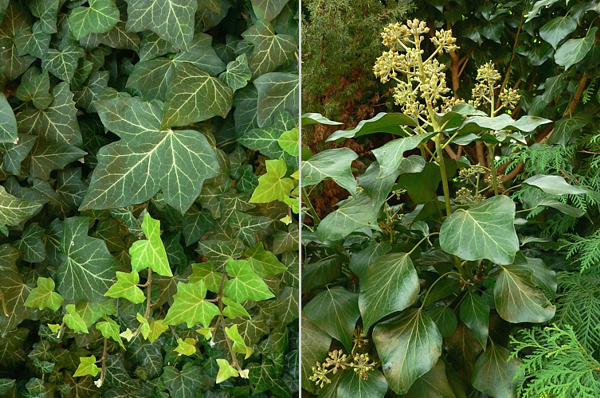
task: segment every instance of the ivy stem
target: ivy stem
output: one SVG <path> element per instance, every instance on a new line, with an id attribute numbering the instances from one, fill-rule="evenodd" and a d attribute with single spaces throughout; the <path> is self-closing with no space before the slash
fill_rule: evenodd
<path id="1" fill-rule="evenodd" d="M 496 145 L 497 144 L 492 144 L 486 143 L 487 148 L 488 146 L 489 156 L 489 161 L 490 173 L 492 178 L 492 182 L 494 193 L 494 195 L 498 196 L 498 183 L 497 174 L 494 156 Z"/>
<path id="2" fill-rule="evenodd" d="M 6 301 L 4 298 L 4 294 L 0 294 L 0 301 L 2 306 L 2 310 L 5 316 L 7 317 L 11 314 L 9 314 L 7 306 Z"/>
<path id="3" fill-rule="evenodd" d="M 439 165 L 443 189 L 447 216 L 451 215 L 452 211 L 450 201 L 450 194 L 448 181 L 442 147 L 440 140 L 442 135 L 441 133 L 433 139 L 435 143 L 436 147 L 436 153 L 437 157 L 436 159 Z"/>
<path id="4" fill-rule="evenodd" d="M 418 242 L 407 254 L 407 255 L 411 255 L 420 245 L 422 243 L 430 237 L 434 235 L 438 235 L 440 233 L 438 232 L 434 232 L 427 235 Z"/>
<path id="5" fill-rule="evenodd" d="M 302 189 L 302 195 L 304 203 L 307 204 L 308 209 L 313 221 L 315 227 L 319 224 L 321 220 L 317 213 L 316 212 L 310 200 L 310 198 L 306 191 L 304 187 Z"/>
<path id="6" fill-rule="evenodd" d="M 146 283 L 147 287 L 147 298 L 146 309 L 144 317 L 146 320 L 149 317 L 151 308 L 151 294 L 152 274 L 152 269 L 148 267 L 147 271 L 148 275 Z"/>
<path id="7" fill-rule="evenodd" d="M 431 290 L 436 285 L 438 281 L 442 280 L 445 277 L 452 274 L 459 275 L 457 276 L 461 277 L 463 276 L 459 273 L 454 271 L 450 271 L 443 274 L 437 279 L 432 284 L 428 289 L 425 294 L 423 300 L 421 307 L 422 310 L 424 307 Z"/>
<path id="8" fill-rule="evenodd" d="M 232 358 L 233 365 L 238 371 L 242 371 L 242 370 L 237 360 L 235 352 L 233 350 L 232 345 L 230 339 L 227 334 L 225 328 L 226 328 L 224 318 L 222 314 L 223 312 L 223 302 L 222 302 L 224 283 L 227 275 L 223 272 L 219 288 L 219 291 L 217 295 L 218 302 L 217 302 L 220 313 L 217 323 L 220 322 L 225 338 L 226 343 L 229 351 Z M 214 340 L 214 333 L 213 335 L 213 342 Z"/>
<path id="9" fill-rule="evenodd" d="M 101 361 L 102 366 L 101 367 L 101 371 L 98 388 L 102 386 L 105 378 L 106 367 L 107 349 L 107 345 L 108 339 L 104 337 L 104 341 L 103 354 L 100 361 Z"/>

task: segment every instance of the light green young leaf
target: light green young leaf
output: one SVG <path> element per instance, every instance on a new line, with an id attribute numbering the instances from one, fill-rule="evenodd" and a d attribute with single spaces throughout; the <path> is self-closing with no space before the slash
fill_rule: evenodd
<path id="1" fill-rule="evenodd" d="M 64 220 L 64 229 L 60 247 L 61 252 L 64 256 L 64 259 L 57 269 L 56 275 L 58 291 L 64 298 L 66 303 L 76 303 L 82 300 L 90 302 L 105 301 L 105 294 L 115 281 L 115 273 L 118 268 L 118 264 L 107 249 L 106 244 L 103 240 L 94 238 L 88 236 L 89 222 L 88 217 L 73 217 Z"/>
<path id="2" fill-rule="evenodd" d="M 518 379 L 514 380 L 515 375 L 519 372 L 519 361 L 515 359 L 509 359 L 510 352 L 505 348 L 492 342 L 486 351 L 481 354 L 475 363 L 471 379 L 473 387 L 491 396 L 495 397 L 516 398 L 516 387 Z"/>
<path id="3" fill-rule="evenodd" d="M 165 111 L 160 129 L 166 129 L 176 126 L 184 126 L 194 123 L 203 121 L 216 116 L 226 117 L 232 107 L 233 93 L 231 89 L 218 79 L 199 69 L 195 66 L 187 63 L 182 63 L 176 67 L 172 82 L 167 91 L 165 102 Z"/>
<path id="4" fill-rule="evenodd" d="M 92 355 L 91 357 L 80 357 L 80 363 L 78 367 L 72 377 L 80 377 L 88 375 L 94 377 L 100 372 L 100 368 L 96 364 L 97 361 L 95 356 Z"/>
<path id="5" fill-rule="evenodd" d="M 54 279 L 48 278 L 38 277 L 37 282 L 37 287 L 30 292 L 24 304 L 26 307 L 36 307 L 40 310 L 47 308 L 57 311 L 62 306 L 64 299 L 59 294 L 54 291 L 55 287 Z"/>
<path id="6" fill-rule="evenodd" d="M 150 342 L 153 343 L 170 327 L 165 323 L 164 319 L 160 320 L 152 319 L 149 324 L 149 332 L 147 337 Z"/>
<path id="7" fill-rule="evenodd" d="M 187 338 L 184 340 L 180 338 L 177 340 L 178 346 L 173 350 L 175 351 L 182 355 L 190 356 L 196 353 L 196 348 L 195 346 L 196 340 L 192 338 Z"/>
<path id="8" fill-rule="evenodd" d="M 240 304 L 224 296 L 222 300 L 226 306 L 223 310 L 223 315 L 231 319 L 235 319 L 238 316 L 244 316 L 251 320 L 251 317 L 247 310 Z"/>
<path id="9" fill-rule="evenodd" d="M 363 321 L 363 327 L 365 331 L 382 318 L 392 313 L 401 311 L 409 307 L 417 299 L 420 289 L 419 278 L 408 253 L 391 253 L 378 258 L 368 269 L 365 280 L 361 280 L 361 290 L 359 298 L 359 306 Z"/>
<path id="10" fill-rule="evenodd" d="M 297 120 L 288 112 L 284 110 L 280 110 L 274 116 L 274 122 L 267 127 L 253 129 L 242 134 L 238 139 L 238 143 L 250 149 L 259 151 L 264 155 L 273 160 L 280 158 L 285 159 L 288 164 L 292 164 L 298 162 L 283 150 L 278 141 L 279 137 L 285 132 L 297 126 Z"/>
<path id="11" fill-rule="evenodd" d="M 511 264 L 519 248 L 519 242 L 514 228 L 515 206 L 513 201 L 506 196 L 501 195 L 489 198 L 473 206 L 466 210 L 458 209 L 445 220 L 440 230 L 440 244 L 442 249 L 463 259 L 471 261 L 486 259 L 501 265 Z"/>
<path id="12" fill-rule="evenodd" d="M 377 325 L 373 331 L 373 340 L 381 361 L 383 372 L 392 390 L 401 395 L 407 393 L 416 380 L 431 370 L 438 361 L 442 350 L 442 337 L 435 323 L 423 309 L 411 309 L 406 311 L 399 316 Z"/>
<path id="13" fill-rule="evenodd" d="M 105 321 L 98 322 L 96 325 L 96 329 L 97 329 L 101 332 L 103 337 L 110 338 L 119 343 L 120 346 L 125 349 L 125 347 L 122 341 L 120 334 L 120 327 L 115 321 L 108 317 L 104 317 Z"/>
<path id="14" fill-rule="evenodd" d="M 299 135 L 299 131 L 298 126 L 292 129 L 283 133 L 277 140 L 280 146 L 285 152 L 294 157 L 298 157 L 300 152 Z"/>
<path id="15" fill-rule="evenodd" d="M 226 334 L 232 342 L 232 348 L 234 352 L 242 354 L 245 356 L 245 359 L 249 358 L 253 351 L 252 347 L 248 347 L 245 343 L 243 338 L 239 333 L 237 324 L 233 325 L 224 329 Z"/>
<path id="16" fill-rule="evenodd" d="M 126 28 L 128 31 L 139 32 L 147 30 L 153 31 L 162 39 L 170 43 L 180 50 L 187 50 L 194 33 L 194 16 L 198 6 L 197 0 L 126 0 L 128 7 L 128 16 Z"/>
<path id="17" fill-rule="evenodd" d="M 6 235 L 8 234 L 7 226 L 15 226 L 28 219 L 38 210 L 42 207 L 42 204 L 24 199 L 20 199 L 13 196 L 6 192 L 4 186 L 0 186 L 0 231 Z"/>
<path id="18" fill-rule="evenodd" d="M 247 249 L 244 254 L 253 271 L 260 277 L 265 277 L 271 275 L 276 275 L 287 270 L 287 267 L 281 263 L 273 253 L 264 249 L 263 242 L 259 242 L 251 248 Z"/>
<path id="19" fill-rule="evenodd" d="M 554 55 L 555 62 L 559 65 L 564 67 L 567 69 L 583 60 L 591 49 L 595 41 L 595 35 L 598 28 L 596 27 L 591 27 L 584 38 L 571 39 L 562 44 L 556 51 Z"/>
<path id="20" fill-rule="evenodd" d="M 217 176 L 219 167 L 215 152 L 204 135 L 197 131 L 189 130 L 161 130 L 162 110 L 157 102 L 144 102 L 137 98 L 120 97 L 96 102 L 96 108 L 103 123 L 108 129 L 121 137 L 120 141 L 112 143 L 100 149 L 98 156 L 99 163 L 93 173 L 90 185 L 80 209 L 100 209 L 120 207 L 143 202 L 151 198 L 162 188 L 166 202 L 184 214 L 199 194 L 204 180 Z"/>
<path id="21" fill-rule="evenodd" d="M 115 301 L 110 299 L 106 299 L 105 301 L 99 302 L 94 302 L 80 301 L 76 306 L 77 313 L 79 314 L 84 321 L 88 327 L 90 327 L 103 316 L 108 316 L 116 314 Z"/>
<path id="22" fill-rule="evenodd" d="M 263 280 L 253 270 L 249 263 L 244 260 L 237 260 L 229 259 L 226 265 L 227 273 L 234 278 L 226 281 L 223 291 L 224 295 L 238 303 L 248 300 L 260 301 L 275 297 Z"/>
<path id="23" fill-rule="evenodd" d="M 146 298 L 142 290 L 137 286 L 139 282 L 139 273 L 134 269 L 131 273 L 116 272 L 116 274 L 118 281 L 110 287 L 104 295 L 108 297 L 117 298 L 124 298 L 134 303 L 140 303 L 145 302 Z"/>
<path id="24" fill-rule="evenodd" d="M 253 193 L 249 201 L 251 203 L 268 203 L 277 200 L 284 202 L 289 196 L 295 184 L 291 178 L 284 177 L 287 172 L 287 165 L 283 159 L 278 159 L 276 160 L 266 160 L 265 165 L 266 165 L 267 173 L 258 178 L 258 186 Z"/>
<path id="25" fill-rule="evenodd" d="M 202 280 L 195 283 L 183 283 L 179 282 L 177 285 L 177 292 L 173 297 L 174 301 L 168 312 L 164 322 L 167 325 L 175 325 L 183 323 L 187 323 L 189 329 L 199 322 L 205 327 L 209 326 L 213 318 L 221 314 L 217 306 L 214 304 L 205 300 L 207 289 Z"/>
<path id="26" fill-rule="evenodd" d="M 230 365 L 228 361 L 220 358 L 215 360 L 219 367 L 218 373 L 216 379 L 216 383 L 218 384 L 232 377 L 238 377 L 239 375 L 238 371 Z"/>
<path id="27" fill-rule="evenodd" d="M 120 14 L 118 9 L 113 0 L 89 0 L 89 7 L 80 6 L 72 10 L 68 17 L 70 29 L 75 39 L 79 40 L 91 33 L 105 33 L 113 29 L 120 19 Z"/>
<path id="28" fill-rule="evenodd" d="M 169 277 L 173 276 L 168 260 L 166 251 L 163 243 L 160 237 L 160 221 L 154 219 L 146 212 L 142 224 L 142 229 L 145 235 L 148 240 L 143 240 L 134 242 L 129 251 L 131 256 L 131 263 L 133 271 L 140 271 L 146 268 L 150 268 L 155 272 L 160 275 Z"/>
<path id="29" fill-rule="evenodd" d="M 203 281 L 207 289 L 213 292 L 218 293 L 222 277 L 222 273 L 214 271 L 214 265 L 211 261 L 203 263 L 192 264 L 192 273 L 188 279 L 189 283 L 195 283 L 201 280 Z"/>
<path id="30" fill-rule="evenodd" d="M 349 148 L 341 148 L 325 150 L 318 153 L 302 163 L 302 175 L 301 179 L 303 187 L 311 185 L 315 185 L 324 180 L 330 178 L 340 186 L 349 191 L 352 195 L 356 195 L 357 184 L 351 169 L 351 164 L 358 156 L 354 151 Z"/>
<path id="31" fill-rule="evenodd" d="M 85 322 L 77 312 L 74 304 L 68 304 L 65 308 L 67 312 L 63 317 L 63 323 L 70 328 L 75 332 L 80 333 L 88 333 L 87 326 Z"/>

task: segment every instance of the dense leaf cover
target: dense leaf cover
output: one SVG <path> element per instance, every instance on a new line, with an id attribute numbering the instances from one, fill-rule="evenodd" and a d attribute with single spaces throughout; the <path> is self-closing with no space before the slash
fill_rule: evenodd
<path id="1" fill-rule="evenodd" d="M 599 77 L 598 4 L 590 1 L 480 2 L 455 0 L 412 2 L 416 9 L 408 23 L 389 26 L 382 36 L 386 48 L 375 41 L 369 45 L 381 49 L 370 64 L 380 81 L 381 94 L 391 92 L 388 106 L 396 112 L 382 112 L 352 128 L 340 129 L 329 136 L 331 147 L 313 154 L 305 148 L 302 184 L 308 198 L 316 202 L 323 181 L 347 191 L 331 213 L 318 212 L 307 199 L 303 243 L 307 258 L 302 275 L 302 386 L 308 393 L 324 397 L 345 397 L 348 390 L 356 397 L 597 397 L 600 393 L 598 385 L 600 296 L 598 290 L 600 187 L 598 118 L 600 107 L 597 81 Z M 320 115 L 306 114 L 302 126 L 333 123 Z M 426 24 L 411 21 L 415 16 Z"/>
<path id="2" fill-rule="evenodd" d="M 7 397 L 183 397 L 218 396 L 290 397 L 298 392 L 298 142 L 298 2 L 285 0 L 41 0 L 19 1 L 0 1 L 0 303 L 0 396 Z"/>

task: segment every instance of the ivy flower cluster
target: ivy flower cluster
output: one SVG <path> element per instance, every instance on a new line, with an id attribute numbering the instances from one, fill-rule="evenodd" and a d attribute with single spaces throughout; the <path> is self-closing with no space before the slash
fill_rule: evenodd
<path id="1" fill-rule="evenodd" d="M 395 104 L 401 106 L 404 113 L 429 125 L 432 123 L 432 110 L 437 112 L 450 108 L 456 102 L 452 97 L 445 96 L 450 90 L 446 84 L 445 66 L 435 58 L 445 52 L 448 53 L 457 49 L 456 41 L 450 30 L 438 30 L 430 39 L 435 48 L 432 54 L 424 61 L 421 46 L 424 40 L 424 35 L 430 31 L 425 22 L 415 19 L 406 22 L 406 24 L 394 23 L 387 26 L 382 33 L 382 42 L 390 49 L 382 54 L 376 61 L 373 69 L 376 76 L 384 83 L 394 80 L 397 84 L 393 94 Z"/>
<path id="2" fill-rule="evenodd" d="M 499 94 L 499 102 L 500 106 L 496 108 L 495 94 L 500 87 L 497 83 L 502 77 L 495 68 L 491 61 L 479 67 L 476 78 L 477 82 L 475 86 L 472 90 L 472 99 L 469 103 L 476 109 L 487 103 L 490 107 L 490 116 L 494 117 L 500 109 L 504 108 L 509 109 L 514 109 L 520 99 L 520 95 L 515 89 L 509 88 L 504 88 Z"/>

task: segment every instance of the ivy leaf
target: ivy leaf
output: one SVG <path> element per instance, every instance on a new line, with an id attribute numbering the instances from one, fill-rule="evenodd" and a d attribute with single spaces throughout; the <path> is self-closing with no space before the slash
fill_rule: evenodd
<path id="1" fill-rule="evenodd" d="M 551 195 L 567 195 L 583 194 L 587 193 L 587 190 L 574 186 L 568 184 L 565 179 L 559 176 L 555 176 L 538 174 L 527 179 L 522 183 L 529 185 L 534 186 Z"/>
<path id="2" fill-rule="evenodd" d="M 338 203 L 339 209 L 329 214 L 322 220 L 317 229 L 317 236 L 321 241 L 341 239 L 360 228 L 366 228 L 378 230 L 377 216 L 378 210 L 375 210 L 371 199 L 364 192 Z"/>
<path id="3" fill-rule="evenodd" d="M 482 116 L 472 116 L 466 119 L 461 127 L 459 127 L 459 131 L 463 133 L 472 132 L 480 132 L 482 129 L 495 131 L 504 130 L 517 130 L 525 132 L 532 132 L 538 127 L 545 124 L 551 123 L 553 121 L 539 117 L 526 115 L 515 121 L 509 114 L 503 114 L 494 117 Z"/>
<path id="4" fill-rule="evenodd" d="M 337 386 L 337 393 L 340 398 L 344 397 L 369 398 L 383 398 L 388 389 L 388 383 L 382 373 L 377 370 L 368 372 L 368 378 L 364 379 L 356 372 L 344 372 Z"/>
<path id="5" fill-rule="evenodd" d="M 247 310 L 240 304 L 224 296 L 222 300 L 226 306 L 223 311 L 223 315 L 224 315 L 231 319 L 234 319 L 238 316 L 244 316 L 251 320 L 251 317 Z"/>
<path id="6" fill-rule="evenodd" d="M 118 281 L 110 287 L 104 295 L 108 297 L 117 298 L 124 298 L 136 304 L 146 301 L 146 298 L 142 290 L 137 286 L 139 282 L 139 275 L 136 269 L 130 273 L 126 273 L 117 271 L 116 274 Z"/>
<path id="7" fill-rule="evenodd" d="M 96 102 L 95 106 L 102 121 L 107 128 L 121 137 L 120 141 L 112 143 L 100 149 L 98 156 L 99 163 L 93 173 L 89 189 L 80 209 L 99 209 L 120 207 L 143 202 L 151 198 L 162 188 L 166 203 L 177 209 L 183 214 L 191 205 L 200 192 L 204 180 L 216 176 L 218 172 L 218 162 L 213 149 L 204 135 L 194 130 L 160 130 L 162 112 L 157 102 L 144 102 L 137 98 L 120 97 Z"/>
<path id="8" fill-rule="evenodd" d="M 265 162 L 267 173 L 258 178 L 258 187 L 254 191 L 248 203 L 268 203 L 277 200 L 284 202 L 289 196 L 295 184 L 291 178 L 284 177 L 287 172 L 287 165 L 283 159 L 279 159 L 275 160 L 266 160 Z"/>
<path id="9" fill-rule="evenodd" d="M 187 338 L 184 340 L 180 338 L 177 340 L 178 346 L 173 350 L 175 351 L 182 355 L 190 356 L 196 353 L 196 348 L 195 346 L 196 340 L 192 338 Z"/>
<path id="10" fill-rule="evenodd" d="M 259 151 L 264 155 L 273 160 L 279 158 L 283 158 L 290 163 L 297 162 L 283 151 L 278 141 L 279 137 L 285 132 L 297 126 L 297 121 L 288 111 L 282 110 L 276 113 L 274 117 L 274 122 L 268 127 L 253 129 L 245 133 L 238 138 L 238 142 L 248 148 Z"/>
<path id="11" fill-rule="evenodd" d="M 6 360 L 5 354 L 2 351 L 2 343 L 3 339 L 9 340 L 7 333 L 14 331 L 17 326 L 24 320 L 32 316 L 36 311 L 24 305 L 26 299 L 34 287 L 30 284 L 24 282 L 15 262 L 20 258 L 18 250 L 6 244 L 0 246 L 0 288 L 3 299 L 2 304 L 5 306 L 0 313 L 0 360 Z"/>
<path id="12" fill-rule="evenodd" d="M 127 80 L 126 87 L 138 90 L 142 97 L 147 100 L 153 100 L 155 99 L 164 100 L 166 96 L 169 86 L 172 81 L 175 68 L 177 64 L 170 58 L 161 57 L 136 63 L 132 71 Z"/>
<path id="13" fill-rule="evenodd" d="M 16 120 L 15 115 L 11 107 L 3 93 L 0 96 L 0 143 L 14 143 L 17 139 L 17 124 Z"/>
<path id="14" fill-rule="evenodd" d="M 115 321 L 108 317 L 104 317 L 105 321 L 99 322 L 96 325 L 96 329 L 98 329 L 101 333 L 104 338 L 110 338 L 119 343 L 120 346 L 125 349 L 125 347 L 120 336 L 120 327 Z"/>
<path id="15" fill-rule="evenodd" d="M 488 304 L 478 294 L 468 293 L 460 304 L 460 320 L 465 323 L 473 333 L 473 334 L 479 341 L 484 349 L 487 345 L 487 341 L 489 332 L 489 321 L 490 309 Z"/>
<path id="16" fill-rule="evenodd" d="M 259 127 L 264 127 L 270 122 L 277 111 L 284 109 L 296 117 L 298 114 L 299 98 L 298 100 L 299 86 L 299 79 L 298 75 L 278 72 L 272 72 L 262 75 L 255 79 L 253 83 L 258 92 L 258 104 L 256 120 Z"/>
<path id="17" fill-rule="evenodd" d="M 378 258 L 375 262 L 370 265 L 365 279 L 361 281 L 361 292 L 359 298 L 359 306 L 363 321 L 363 327 L 366 332 L 375 323 L 382 318 L 394 312 L 402 311 L 416 301 L 420 289 L 419 278 L 408 253 L 391 253 Z"/>
<path id="18" fill-rule="evenodd" d="M 65 308 L 68 313 L 64 315 L 63 320 L 64 323 L 75 332 L 80 333 L 88 333 L 87 326 L 85 322 L 77 312 L 74 304 L 68 304 Z"/>
<path id="19" fill-rule="evenodd" d="M 514 378 L 519 371 L 519 361 L 513 358 L 509 360 L 510 352 L 505 348 L 491 342 L 491 346 L 479 357 L 475 363 L 471 381 L 474 387 L 480 391 L 495 397 L 508 397 L 512 398 L 516 397 L 516 386 L 519 380 Z"/>
<path id="20" fill-rule="evenodd" d="M 85 156 L 86 152 L 72 145 L 63 144 L 38 138 L 31 152 L 30 170 L 31 176 L 39 178 L 43 180 L 49 180 L 50 174 L 53 170 L 62 170 L 70 163 Z"/>
<path id="21" fill-rule="evenodd" d="M 202 385 L 202 369 L 198 366 L 184 366 L 182 370 L 169 366 L 165 366 L 161 378 L 169 392 L 171 397 L 176 398 L 190 398 L 195 397 L 196 392 Z"/>
<path id="22" fill-rule="evenodd" d="M 584 38 L 571 39 L 562 44 L 556 51 L 554 55 L 555 62 L 559 65 L 565 67 L 565 69 L 569 69 L 573 65 L 578 63 L 583 60 L 592 47 L 595 41 L 595 34 L 598 29 L 597 27 L 591 27 Z"/>
<path id="23" fill-rule="evenodd" d="M 31 101 L 37 109 L 45 109 L 53 102 L 54 98 L 50 93 L 50 80 L 48 72 L 44 72 L 27 80 L 23 78 L 18 88 L 17 87 L 16 97 L 22 101 Z"/>
<path id="24" fill-rule="evenodd" d="M 128 7 L 127 11 L 128 17 L 126 27 L 127 31 L 140 32 L 147 30 L 153 31 L 162 39 L 170 43 L 177 48 L 181 50 L 187 50 L 194 33 L 194 15 L 198 5 L 197 0 L 126 0 Z"/>
<path id="25" fill-rule="evenodd" d="M 131 256 L 131 263 L 133 271 L 140 271 L 146 268 L 150 268 L 155 272 L 160 275 L 169 277 L 173 276 L 168 260 L 166 251 L 163 243 L 160 237 L 160 222 L 154 219 L 146 212 L 142 224 L 142 229 L 148 240 L 143 240 L 134 242 L 129 251 Z"/>
<path id="26" fill-rule="evenodd" d="M 225 72 L 218 76 L 224 82 L 232 89 L 233 93 L 238 90 L 245 87 L 250 79 L 252 78 L 252 72 L 248 64 L 248 60 L 246 54 L 240 54 L 235 60 L 228 63 Z"/>
<path id="27" fill-rule="evenodd" d="M 325 150 L 318 153 L 302 163 L 302 186 L 315 185 L 329 177 L 341 187 L 346 189 L 354 196 L 356 195 L 357 185 L 356 180 L 352 174 L 351 165 L 354 160 L 358 158 L 357 154 L 349 148 L 341 148 Z"/>
<path id="28" fill-rule="evenodd" d="M 8 235 L 8 231 L 7 226 L 15 226 L 28 219 L 42 207 L 42 204 L 25 199 L 20 199 L 13 196 L 6 192 L 4 186 L 0 186 L 0 231 L 6 235 Z"/>
<path id="29" fill-rule="evenodd" d="M 305 306 L 303 310 L 306 317 L 322 330 L 341 342 L 348 351 L 351 351 L 352 345 L 352 338 L 355 326 L 360 314 L 358 304 L 358 294 L 349 291 L 341 287 L 337 286 L 323 291 L 316 296 Z"/>
<path id="30" fill-rule="evenodd" d="M 195 283 L 201 280 L 203 281 L 207 289 L 213 292 L 219 292 L 220 283 L 222 278 L 222 273 L 214 271 L 214 265 L 210 262 L 203 263 L 197 264 L 192 264 L 192 273 L 187 280 L 191 283 Z"/>
<path id="31" fill-rule="evenodd" d="M 455 398 L 460 396 L 454 392 L 449 382 L 444 361 L 439 359 L 435 366 L 428 372 L 415 381 L 408 392 L 404 397 L 407 398 L 435 397 L 444 398 Z"/>
<path id="32" fill-rule="evenodd" d="M 104 295 L 115 281 L 115 273 L 119 265 L 108 250 L 104 240 L 88 237 L 89 221 L 88 217 L 74 217 L 64 220 L 64 229 L 61 241 L 60 249 L 63 256 L 63 260 L 56 272 L 58 291 L 63 297 L 66 303 L 76 303 L 82 300 L 90 302 L 105 301 Z"/>
<path id="33" fill-rule="evenodd" d="M 183 126 L 202 121 L 217 116 L 225 118 L 231 109 L 233 98 L 233 91 L 217 78 L 212 77 L 207 73 L 188 63 L 182 63 L 176 67 L 175 73 L 166 95 L 164 115 L 161 126 L 161 130 L 175 126 Z"/>
<path id="34" fill-rule="evenodd" d="M 251 356 L 253 351 L 252 347 L 247 347 L 242 337 L 239 333 L 238 329 L 238 325 L 234 325 L 231 327 L 226 327 L 225 332 L 226 334 L 232 342 L 232 348 L 234 352 L 242 354 L 246 357 L 244 358 L 247 359 Z"/>
<path id="35" fill-rule="evenodd" d="M 252 8 L 259 19 L 266 21 L 270 21 L 279 15 L 282 10 L 289 0 L 252 0 Z"/>
<path id="36" fill-rule="evenodd" d="M 269 289 L 265 283 L 252 269 L 249 263 L 244 260 L 238 260 L 228 259 L 226 265 L 227 273 L 234 278 L 226 281 L 223 291 L 224 295 L 238 303 L 242 302 L 249 299 L 256 301 L 266 300 L 275 296 Z"/>
<path id="37" fill-rule="evenodd" d="M 328 354 L 332 339 L 330 335 L 325 332 L 318 327 L 302 313 L 301 328 L 301 349 L 302 353 L 301 360 L 301 367 L 302 377 L 301 381 L 302 387 L 312 393 L 314 393 L 315 385 L 313 381 L 309 380 L 313 373 L 311 369 L 318 362 L 323 362 Z"/>
<path id="38" fill-rule="evenodd" d="M 401 395 L 406 393 L 417 379 L 431 370 L 439 360 L 442 348 L 442 337 L 436 325 L 426 312 L 421 309 L 409 309 L 397 317 L 379 324 L 373 329 L 373 340 L 382 363 L 383 372 L 392 390 Z"/>
<path id="39" fill-rule="evenodd" d="M 201 280 L 196 283 L 189 283 L 185 284 L 180 282 L 177 285 L 177 293 L 173 297 L 173 304 L 170 308 L 164 321 L 165 325 L 176 325 L 186 322 L 189 328 L 193 327 L 196 323 L 200 322 L 204 327 L 208 327 L 214 317 L 220 315 L 221 313 L 216 305 L 205 300 L 207 290 L 204 282 Z"/>
<path id="40" fill-rule="evenodd" d="M 288 386 L 284 380 L 276 376 L 278 372 L 274 364 L 269 361 L 264 361 L 264 359 L 262 364 L 252 363 L 248 365 L 250 384 L 251 385 L 253 394 L 259 394 L 268 390 L 271 391 L 273 396 L 284 398 L 292 398 L 292 395 Z"/>
<path id="41" fill-rule="evenodd" d="M 283 133 L 277 140 L 280 146 L 285 152 L 294 157 L 298 157 L 300 152 L 300 146 L 299 141 L 300 143 L 299 131 L 298 126 L 292 129 Z"/>
<path id="42" fill-rule="evenodd" d="M 362 120 L 356 127 L 345 130 L 338 130 L 329 136 L 326 141 L 329 142 L 344 138 L 356 138 L 365 135 L 376 133 L 388 133 L 405 136 L 406 134 L 406 129 L 401 126 L 407 126 L 412 127 L 416 126 L 416 122 L 410 117 L 402 113 L 391 113 L 381 112 L 371 119 Z M 321 120 L 319 123 L 323 123 Z"/>
<path id="43" fill-rule="evenodd" d="M 68 83 L 63 82 L 56 85 L 52 90 L 53 102 L 47 109 L 27 109 L 19 113 L 17 121 L 20 134 L 35 134 L 47 140 L 63 144 L 77 146 L 82 146 L 82 137 L 76 115 L 77 109 L 73 100 L 73 93 L 70 91 Z"/>
<path id="44" fill-rule="evenodd" d="M 471 207 L 467 210 L 458 209 L 445 220 L 440 230 L 440 244 L 443 250 L 466 260 L 472 261 L 486 259 L 500 265 L 511 264 L 519 248 L 519 242 L 514 228 L 515 206 L 514 202 L 508 197 L 502 195 L 489 198 Z"/>
<path id="45" fill-rule="evenodd" d="M 594 120 L 591 114 L 583 113 L 578 113 L 580 114 L 568 115 L 563 117 L 556 121 L 552 134 L 546 143 L 549 145 L 559 144 L 565 147 L 581 134 L 580 130 Z"/>
<path id="46" fill-rule="evenodd" d="M 387 143 L 381 147 L 377 148 L 372 151 L 380 166 L 380 172 L 378 178 L 383 178 L 396 172 L 404 159 L 403 154 L 408 151 L 416 148 L 423 142 L 434 136 L 435 132 L 424 134 L 420 134 L 404 138 L 395 139 Z"/>
<path id="47" fill-rule="evenodd" d="M 294 37 L 283 34 L 275 34 L 275 30 L 270 23 L 259 20 L 246 31 L 242 35 L 246 40 L 254 45 L 253 51 L 249 61 L 249 66 L 255 79 L 269 72 L 273 71 L 278 67 L 292 60 L 297 49 L 296 41 Z"/>
<path id="48" fill-rule="evenodd" d="M 218 373 L 216 379 L 216 383 L 218 384 L 232 377 L 238 377 L 239 375 L 238 371 L 230 365 L 227 360 L 218 358 L 216 361 L 219 367 Z"/>
<path id="49" fill-rule="evenodd" d="M 57 311 L 62 306 L 64 299 L 59 294 L 54 291 L 55 287 L 54 279 L 50 278 L 37 277 L 37 287 L 32 290 L 27 297 L 24 305 L 28 307 L 36 307 L 40 310 L 47 308 Z"/>
<path id="50" fill-rule="evenodd" d="M 29 154 L 35 143 L 38 137 L 30 135 L 20 134 L 18 137 L 19 143 L 10 146 L 6 151 L 2 159 L 2 166 L 4 170 L 14 175 L 20 175 L 22 171 L 21 168 L 21 164 Z"/>
<path id="51" fill-rule="evenodd" d="M 53 75 L 62 80 L 68 83 L 73 77 L 80 58 L 83 58 L 85 54 L 83 49 L 77 45 L 68 44 L 60 50 L 50 49 L 42 56 L 42 67 L 43 71 L 48 71 Z"/>
<path id="52" fill-rule="evenodd" d="M 93 355 L 90 357 L 80 357 L 80 363 L 72 377 L 79 377 L 89 375 L 93 377 L 97 376 L 101 369 L 96 366 L 97 359 Z"/>
<path id="53" fill-rule="evenodd" d="M 26 228 L 20 240 L 14 243 L 14 246 L 22 252 L 24 261 L 35 263 L 42 262 L 46 257 L 46 251 L 45 246 L 41 239 L 45 231 L 38 223 L 31 223 Z"/>
<path id="54" fill-rule="evenodd" d="M 70 29 L 75 39 L 79 40 L 91 33 L 105 33 L 113 29 L 120 19 L 120 13 L 115 3 L 111 0 L 88 0 L 89 7 L 80 6 L 72 10 L 68 17 Z"/>
<path id="55" fill-rule="evenodd" d="M 81 317 L 89 328 L 91 326 L 103 316 L 107 316 L 115 314 L 116 310 L 114 300 L 107 299 L 101 302 L 91 303 L 86 301 L 82 301 L 77 304 L 76 307 L 77 312 Z"/>
<path id="56" fill-rule="evenodd" d="M 528 267 L 516 263 L 508 266 L 503 266 L 494 286 L 494 301 L 499 315 L 505 320 L 512 323 L 530 322 L 537 323 L 545 322 L 554 317 L 556 309 L 544 294 L 542 290 L 538 289 L 534 283 L 532 277 L 533 270 Z"/>
<path id="57" fill-rule="evenodd" d="M 286 266 L 282 264 L 272 252 L 265 250 L 262 242 L 259 242 L 250 249 L 246 250 L 244 254 L 251 268 L 258 276 L 263 277 L 275 275 L 287 270 Z"/>
<path id="58" fill-rule="evenodd" d="M 551 44 L 554 49 L 557 49 L 558 44 L 567 36 L 573 32 L 577 27 L 577 23 L 573 17 L 567 15 L 563 17 L 558 17 L 551 20 L 541 27 L 539 32 L 541 37 L 546 41 Z"/>
<path id="59" fill-rule="evenodd" d="M 147 337 L 150 342 L 153 343 L 170 327 L 166 324 L 165 324 L 164 320 L 165 319 L 161 320 L 152 319 L 149 324 L 149 332 Z"/>

